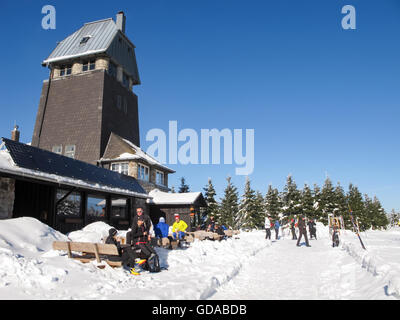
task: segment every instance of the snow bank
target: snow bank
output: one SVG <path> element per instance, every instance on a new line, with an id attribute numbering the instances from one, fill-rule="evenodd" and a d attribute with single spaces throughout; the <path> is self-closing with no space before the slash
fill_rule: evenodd
<path id="1" fill-rule="evenodd" d="M 372 238 L 370 242 L 372 250 L 368 250 L 367 243 L 367 250 L 363 250 L 355 233 L 349 231 L 345 231 L 349 233 L 342 237 L 341 243 L 341 247 L 348 252 L 348 254 L 354 258 L 364 268 L 375 276 L 382 278 L 387 284 L 387 293 L 395 296 L 400 297 L 400 269 L 390 261 L 381 257 L 378 252 L 374 252 L 374 247 Z M 372 231 L 374 232 L 384 234 L 384 231 Z M 363 237 L 363 242 L 365 242 L 365 237 Z M 384 249 L 382 245 L 380 249 Z M 390 258 L 394 258 L 392 255 Z"/>

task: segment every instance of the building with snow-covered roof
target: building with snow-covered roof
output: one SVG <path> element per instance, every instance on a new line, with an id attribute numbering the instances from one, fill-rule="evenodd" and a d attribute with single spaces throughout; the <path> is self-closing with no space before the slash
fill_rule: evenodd
<path id="1" fill-rule="evenodd" d="M 181 219 L 185 221 L 188 225 L 188 231 L 193 229 L 201 225 L 202 210 L 207 206 L 206 202 L 201 192 L 175 193 L 169 193 L 154 189 L 149 194 L 150 197 L 146 200 L 149 205 L 149 209 L 150 215 L 153 221 L 158 221 L 160 217 L 164 217 L 167 224 L 171 225 L 175 222 L 174 215 L 179 214 Z"/>
<path id="2" fill-rule="evenodd" d="M 41 63 L 50 69 L 49 80 L 44 80 L 31 145 L 96 165 L 97 161 L 102 157 L 112 132 L 140 147 L 138 107 L 138 98 L 133 91 L 133 86 L 141 84 L 136 60 L 134 44 L 130 41 L 125 32 L 125 24 L 126 18 L 123 12 L 118 12 L 115 22 L 112 18 L 87 23 L 60 42 L 48 57 Z"/>
<path id="3" fill-rule="evenodd" d="M 119 229 L 128 229 L 138 206 L 147 211 L 146 200 L 150 197 L 134 177 L 127 176 L 77 160 L 11 140 L 3 138 L 0 141 L 0 219 L 14 218 L 26 216 L 37 218 L 48 225 L 64 233 L 82 228 L 86 225 L 98 221 L 103 221 Z"/>
<path id="4" fill-rule="evenodd" d="M 149 155 L 139 147 L 127 140 L 122 138 L 115 133 L 111 133 L 110 137 L 103 156 L 98 162 L 99 166 L 124 174 L 131 176 L 138 180 L 139 184 L 148 192 L 156 188 L 165 191 L 169 191 L 168 184 L 168 175 L 175 172 L 175 171 L 162 164 L 154 158 Z"/>

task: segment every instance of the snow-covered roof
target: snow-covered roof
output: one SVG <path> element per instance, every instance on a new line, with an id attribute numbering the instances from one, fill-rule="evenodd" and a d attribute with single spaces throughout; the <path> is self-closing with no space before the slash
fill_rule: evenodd
<path id="1" fill-rule="evenodd" d="M 176 193 L 169 193 L 163 192 L 157 189 L 155 189 L 151 191 L 150 190 L 149 195 L 151 198 L 146 201 L 151 204 L 162 205 L 172 205 L 193 204 L 201 197 L 202 199 L 202 192 Z"/>
<path id="2" fill-rule="evenodd" d="M 142 160 L 150 165 L 156 166 L 162 169 L 171 173 L 175 173 L 175 171 L 168 167 L 164 165 L 156 159 L 148 154 L 129 140 L 118 137 L 131 148 L 133 153 L 125 152 L 121 154 L 117 157 L 110 159 L 104 158 L 100 159 L 101 162 L 110 161 L 114 161 L 127 160 L 125 161 L 134 160 Z"/>
<path id="3" fill-rule="evenodd" d="M 108 185 L 100 182 L 105 175 L 117 174 L 109 170 L 104 169 L 59 155 L 37 148 L 29 146 L 6 139 L 2 138 L 4 142 L 16 144 L 18 146 L 22 147 L 24 146 L 29 149 L 35 149 L 35 151 L 53 155 L 52 159 L 48 159 L 48 164 L 50 164 L 50 168 L 57 165 L 57 161 L 65 161 L 65 166 L 69 168 L 72 171 L 81 171 L 90 167 L 97 172 L 100 168 L 102 176 L 101 175 L 97 181 L 96 174 L 89 180 L 85 180 L 55 173 L 48 172 L 38 169 L 20 166 L 16 164 L 8 149 L 0 149 L 0 171 L 9 175 L 18 176 L 44 181 L 65 185 L 98 191 L 113 193 L 117 194 L 144 198 L 148 198 L 148 196 L 142 188 L 137 184 L 136 180 L 132 177 L 127 178 L 123 177 L 125 179 L 134 179 L 134 180 L 131 186 L 127 183 L 121 184 L 128 188 L 120 188 L 117 183 Z M 32 154 L 24 156 L 34 161 Z M 37 167 L 42 164 L 37 163 Z M 82 164 L 85 166 L 78 166 Z M 43 160 L 44 158 L 39 159 Z"/>

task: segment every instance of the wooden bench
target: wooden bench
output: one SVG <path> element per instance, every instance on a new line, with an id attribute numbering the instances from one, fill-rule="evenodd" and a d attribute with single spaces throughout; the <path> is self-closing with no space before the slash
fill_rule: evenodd
<path id="1" fill-rule="evenodd" d="M 54 241 L 53 244 L 53 249 L 67 252 L 69 258 L 78 260 L 83 263 L 87 263 L 91 261 L 95 260 L 100 264 L 102 259 L 109 265 L 113 267 L 122 267 L 122 261 L 112 261 L 108 260 L 106 256 L 112 255 L 113 256 L 119 256 L 118 250 L 116 246 L 112 244 L 91 243 L 77 242 L 68 242 Z M 80 252 L 82 255 L 77 255 L 72 252 Z"/>

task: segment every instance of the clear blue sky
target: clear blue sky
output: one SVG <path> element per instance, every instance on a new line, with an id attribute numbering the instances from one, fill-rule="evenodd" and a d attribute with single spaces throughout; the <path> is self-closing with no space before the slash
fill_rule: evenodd
<path id="1" fill-rule="evenodd" d="M 335 184 L 338 180 L 347 189 L 349 182 L 356 184 L 362 192 L 379 198 L 386 210 L 400 209 L 399 123 L 400 107 L 400 1 L 339 0 L 245 1 L 222 0 L 82 1 L 2 1 L 0 5 L 1 28 L 0 135 L 8 137 L 15 121 L 20 125 L 23 142 L 30 142 L 40 96 L 42 81 L 48 77 L 48 71 L 40 65 L 59 42 L 87 22 L 112 17 L 121 9 L 127 14 L 127 35 L 137 47 L 136 52 L 142 84 L 134 89 L 139 98 L 140 125 L 142 146 L 145 151 L 150 144 L 145 141 L 146 133 L 153 128 L 168 129 L 168 120 L 178 120 L 178 128 L 209 129 L 255 129 L 255 170 L 250 177 L 253 187 L 265 193 L 269 183 L 282 190 L 287 175 L 291 173 L 300 189 L 305 183 L 322 185 L 327 173 Z M 211 176 L 217 190 L 217 196 L 221 198 L 228 174 L 232 176 L 234 184 L 242 191 L 245 177 L 235 175 L 235 165 L 170 165 L 178 172 L 170 178 L 170 184 L 178 188 L 180 176 L 184 176 L 193 191 L 201 191 Z M 57 12 L 57 30 L 42 30 L 41 25 L 41 7 L 47 4 L 55 5 Z M 357 15 L 357 30 L 341 29 L 341 8 L 347 4 L 354 5 Z"/>

